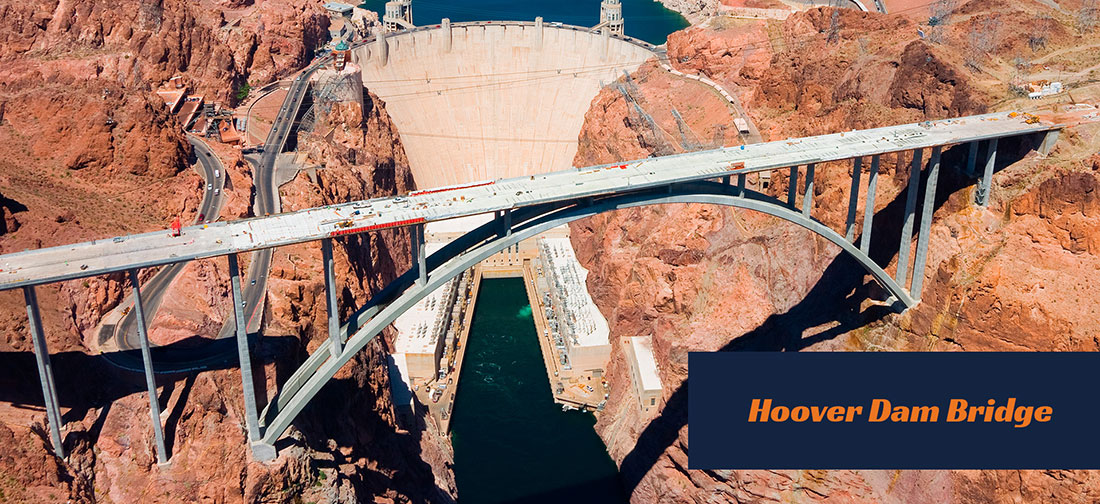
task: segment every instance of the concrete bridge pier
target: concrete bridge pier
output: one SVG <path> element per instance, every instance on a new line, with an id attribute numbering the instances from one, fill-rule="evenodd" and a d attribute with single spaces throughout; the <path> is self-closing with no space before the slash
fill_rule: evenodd
<path id="1" fill-rule="evenodd" d="M 168 463 L 168 459 L 161 422 L 159 402 L 152 363 L 150 347 L 140 290 L 140 283 L 137 269 L 129 269 L 128 274 L 131 282 L 134 302 L 134 306 L 143 364 L 150 405 L 150 414 L 156 445 L 158 466 L 165 467 Z"/>
<path id="2" fill-rule="evenodd" d="M 60 431 L 62 425 L 58 399 L 53 376 L 52 367 L 42 325 L 34 286 L 25 286 L 23 289 L 36 362 L 42 390 L 53 449 L 56 456 L 62 459 L 66 458 Z"/>
<path id="3" fill-rule="evenodd" d="M 812 208 L 813 202 L 815 163 L 807 164 L 807 169 L 804 190 L 804 195 L 802 205 L 802 215 L 809 218 Z"/>
<path id="4" fill-rule="evenodd" d="M 340 335 L 340 322 L 334 270 L 334 264 L 331 237 L 321 240 L 322 257 L 326 292 L 326 305 L 328 320 L 328 330 L 331 343 L 331 352 L 334 357 L 338 357 L 343 351 Z"/>
<path id="5" fill-rule="evenodd" d="M 236 253 L 227 255 L 230 270 L 232 298 L 236 329 L 236 338 L 242 381 L 242 387 L 244 399 L 246 425 L 253 458 L 258 461 L 268 461 L 274 459 L 277 454 L 273 445 L 262 443 L 259 425 L 251 361 L 246 332 L 246 322 L 244 318 L 238 264 Z"/>
<path id="6" fill-rule="evenodd" d="M 745 197 L 746 185 L 746 174 L 742 173 L 737 175 L 737 193 L 738 197 Z"/>
<path id="7" fill-rule="evenodd" d="M 1060 135 L 1060 130 L 1050 130 L 1044 134 L 1043 139 L 1038 149 L 1039 153 L 1044 156 L 1048 155 L 1056 143 Z"/>
<path id="8" fill-rule="evenodd" d="M 880 160 L 879 154 L 872 156 L 871 167 L 869 171 L 869 177 L 861 237 L 860 249 L 863 254 L 869 255 L 870 251 L 870 244 L 875 204 L 875 200 Z"/>
<path id="9" fill-rule="evenodd" d="M 976 176 L 975 169 L 978 151 L 978 141 L 973 141 L 968 143 L 968 155 L 965 175 L 972 178 Z"/>
<path id="10" fill-rule="evenodd" d="M 941 147 L 937 146 L 932 149 L 932 153 L 925 185 L 924 200 L 922 204 L 921 225 L 918 237 L 918 241 L 914 263 L 912 284 L 910 288 L 911 297 L 917 302 L 920 300 L 928 250 L 930 229 L 933 214 L 941 160 Z"/>
<path id="11" fill-rule="evenodd" d="M 991 182 L 995 164 L 998 141 L 997 137 L 987 141 L 987 150 L 984 170 L 978 188 L 976 196 L 977 204 L 982 207 L 986 207 L 988 205 Z"/>
<path id="12" fill-rule="evenodd" d="M 797 184 L 799 175 L 797 166 L 792 166 L 790 169 L 788 183 L 787 206 L 792 210 L 796 209 Z"/>
<path id="13" fill-rule="evenodd" d="M 906 198 L 906 204 L 904 213 L 902 230 L 899 248 L 897 267 L 895 278 L 896 283 L 902 286 L 906 285 L 910 260 L 910 245 L 912 238 L 915 210 L 922 163 L 922 149 L 915 149 L 913 153 L 913 158 L 910 170 L 909 183 Z"/>
<path id="14" fill-rule="evenodd" d="M 855 221 L 857 210 L 860 189 L 861 175 L 862 158 L 858 157 L 853 159 L 852 183 L 850 188 L 849 203 L 845 227 L 845 239 L 849 242 L 854 242 L 855 232 Z"/>
<path id="15" fill-rule="evenodd" d="M 425 237 L 425 229 L 424 224 L 418 224 L 410 227 L 411 249 L 412 260 L 415 262 L 415 267 L 417 271 L 417 285 L 421 287 L 425 285 L 427 281 L 428 272 L 426 264 Z"/>
<path id="16" fill-rule="evenodd" d="M 502 211 L 498 215 L 499 221 L 501 226 L 500 231 L 498 236 L 503 237 L 511 235 L 512 231 L 512 220 L 511 209 L 507 209 Z"/>

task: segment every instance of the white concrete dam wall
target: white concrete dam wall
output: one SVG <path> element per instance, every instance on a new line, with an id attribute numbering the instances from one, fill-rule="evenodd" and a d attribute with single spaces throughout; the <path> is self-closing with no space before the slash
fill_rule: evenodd
<path id="1" fill-rule="evenodd" d="M 513 177 L 570 167 L 577 150 L 577 139 L 587 111 L 602 83 L 610 83 L 655 55 L 644 44 L 578 29 L 543 25 L 541 30 L 533 23 L 495 23 L 463 24 L 391 34 L 384 49 L 377 40 L 356 49 L 352 58 L 362 66 L 364 85 L 385 101 L 387 110 L 399 130 L 418 188 L 427 188 L 504 177 Z"/>

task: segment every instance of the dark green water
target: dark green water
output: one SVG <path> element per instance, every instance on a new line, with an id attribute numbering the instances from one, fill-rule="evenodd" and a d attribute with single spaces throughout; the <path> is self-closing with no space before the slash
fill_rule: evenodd
<path id="1" fill-rule="evenodd" d="M 467 0 L 437 1 L 413 0 L 413 24 L 420 25 L 438 24 L 445 16 L 453 22 L 497 20 L 518 21 L 533 21 L 535 17 L 542 16 L 546 22 L 558 22 L 581 26 L 593 26 L 599 22 L 600 0 Z M 665 42 L 668 34 L 687 27 L 689 23 L 676 12 L 668 9 L 655 0 L 621 0 L 625 30 L 627 35 L 659 45 Z M 382 15 L 386 0 L 365 0 L 364 6 Z"/>
<path id="2" fill-rule="evenodd" d="M 511 503 L 625 503 L 616 467 L 592 426 L 595 421 L 593 415 L 576 411 L 564 412 L 553 402 L 523 281 L 516 279 L 485 279 L 480 288 L 451 424 L 456 476 L 460 504 Z"/>

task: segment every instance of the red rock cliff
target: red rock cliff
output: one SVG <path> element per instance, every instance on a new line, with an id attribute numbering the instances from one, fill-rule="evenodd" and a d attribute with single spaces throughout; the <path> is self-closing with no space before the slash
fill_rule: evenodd
<path id="1" fill-rule="evenodd" d="M 1088 471 L 696 471 L 687 469 L 687 352 L 694 350 L 1097 350 L 1098 318 L 1079 315 L 1100 312 L 1100 300 L 1075 293 L 1092 291 L 1100 281 L 1100 256 L 1096 255 L 1095 199 L 1098 181 L 1096 126 L 1065 135 L 1057 150 L 1044 160 L 1025 145 L 1002 145 L 1008 166 L 994 177 L 994 200 L 987 210 L 972 206 L 972 182 L 945 175 L 932 225 L 931 253 L 922 304 L 899 316 L 870 302 L 882 295 L 867 276 L 822 239 L 789 223 L 749 212 L 698 205 L 673 205 L 616 212 L 573 223 L 571 236 L 581 262 L 591 271 L 587 285 L 611 326 L 613 343 L 623 336 L 652 334 L 664 389 L 663 410 L 652 419 L 642 415 L 633 396 L 623 353 L 616 344 L 608 371 L 612 394 L 596 426 L 620 468 L 633 502 L 915 502 L 1008 502 L 1052 499 L 1064 502 L 1093 502 L 1100 494 L 1100 476 Z M 692 28 L 669 37 L 670 59 L 685 71 L 702 72 L 739 96 L 767 140 L 982 112 L 1006 89 L 984 85 L 961 63 L 952 47 L 917 41 L 914 28 L 905 18 L 840 11 L 835 41 L 829 41 L 833 15 L 824 8 L 791 17 L 779 29 L 783 36 L 764 36 L 765 25 L 752 23 L 725 29 Z M 637 123 L 617 90 L 604 90 L 587 115 L 576 166 L 617 161 L 655 151 L 646 127 Z M 813 215 L 836 228 L 844 221 L 850 165 L 818 165 Z M 875 208 L 883 220 L 897 213 L 895 201 L 908 179 L 907 159 L 884 158 Z M 882 264 L 894 261 L 896 233 L 872 249 Z M 786 193 L 786 175 L 774 174 L 770 192 Z M 636 78 L 644 95 L 648 86 L 644 68 Z M 960 152 L 947 151 L 944 162 L 959 163 Z M 1004 16 L 1030 16 L 1035 12 L 1017 11 Z"/>

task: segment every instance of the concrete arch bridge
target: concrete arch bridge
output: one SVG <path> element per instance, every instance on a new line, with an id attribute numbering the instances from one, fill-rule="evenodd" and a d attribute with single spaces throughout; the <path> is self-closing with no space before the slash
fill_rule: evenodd
<path id="1" fill-rule="evenodd" d="M 647 205 L 675 203 L 706 203 L 756 210 L 795 223 L 834 243 L 859 263 L 889 294 L 889 302 L 902 311 L 919 303 L 927 257 L 931 217 L 944 147 L 965 144 L 966 161 L 945 168 L 977 180 L 977 204 L 986 205 L 1000 138 L 1024 137 L 1043 154 L 1053 146 L 1061 127 L 1015 111 L 778 141 L 559 171 L 526 177 L 501 179 L 417 191 L 403 196 L 347 203 L 252 219 L 185 228 L 180 236 L 156 232 L 0 256 L 0 262 L 8 265 L 0 275 L 0 290 L 23 287 L 55 451 L 63 457 L 57 397 L 35 297 L 36 285 L 120 271 L 130 271 L 151 404 L 151 418 L 161 464 L 167 463 L 137 279 L 137 269 L 225 255 L 229 261 L 248 434 L 255 460 L 268 460 L 276 456 L 275 446 L 295 418 L 337 371 L 397 317 L 434 289 L 481 260 L 552 227 L 603 212 Z M 329 337 L 284 384 L 262 413 L 257 412 L 236 257 L 237 253 L 321 240 L 329 316 Z M 398 227 L 411 227 L 415 264 L 342 325 L 338 319 L 331 246 L 332 238 Z M 912 163 L 903 214 L 890 228 L 901 229 L 896 272 L 889 274 L 869 256 L 875 192 L 881 154 L 912 152 Z M 853 164 L 848 209 L 844 229 L 832 229 L 812 216 L 816 164 L 850 160 Z M 424 253 L 424 224 L 488 212 L 496 218 L 458 238 L 427 258 Z M 748 189 L 750 183 L 775 170 L 788 171 L 790 181 L 785 200 Z M 865 212 L 858 212 L 864 161 L 869 160 Z M 919 231 L 914 229 L 919 194 L 923 193 Z M 856 219 L 862 219 L 861 239 L 856 243 Z M 915 254 L 909 256 L 916 231 Z M 925 150 L 931 152 L 926 168 Z"/>

